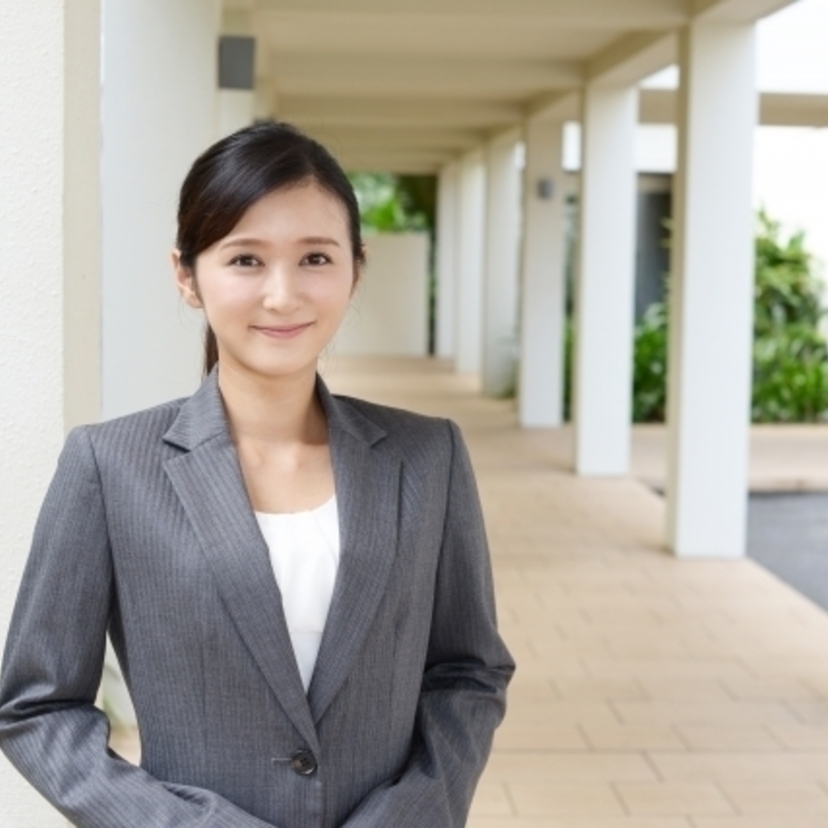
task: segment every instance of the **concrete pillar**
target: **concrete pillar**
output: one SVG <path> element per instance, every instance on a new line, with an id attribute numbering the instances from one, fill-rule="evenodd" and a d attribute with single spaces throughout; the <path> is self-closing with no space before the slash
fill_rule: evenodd
<path id="1" fill-rule="evenodd" d="M 7 278 L 0 280 L 0 379 L 0 420 L 3 424 L 2 456 L 5 473 L 0 479 L 0 544 L 2 564 L 0 579 L 0 647 L 4 639 L 37 514 L 67 429 L 80 422 L 97 420 L 100 408 L 99 332 L 100 252 L 99 219 L 100 85 L 100 0 L 32 0 L 0 5 L 0 120 L 0 260 Z M 67 824 L 0 756 L 0 828 L 56 828 Z"/>
<path id="2" fill-rule="evenodd" d="M 103 412 L 109 418 L 193 392 L 200 375 L 202 327 L 200 315 L 188 311 L 174 291 L 169 254 L 174 241 L 177 192 L 191 162 L 216 138 L 217 50 L 220 15 L 219 0 L 107 0 L 104 20 L 103 205 Z"/>
<path id="3" fill-rule="evenodd" d="M 519 379 L 519 418 L 522 427 L 557 427 L 563 422 L 566 278 L 565 273 L 565 217 L 566 195 L 562 162 L 563 124 L 553 121 L 529 121 L 525 127 L 526 163 L 524 178 L 524 220 L 522 264 L 520 370 Z"/>
<path id="4" fill-rule="evenodd" d="M 672 259 L 670 358 L 669 367 L 668 542 L 677 555 L 684 557 L 736 557 L 745 552 L 754 272 L 752 194 L 752 150 L 758 114 L 758 98 L 755 86 L 755 27 L 751 24 L 694 23 L 680 35 L 681 68 L 679 162 L 675 202 Z"/>
<path id="5" fill-rule="evenodd" d="M 521 181 L 522 173 L 517 164 L 517 149 L 521 136 L 518 131 L 491 140 L 486 149 L 486 211 L 482 357 L 482 376 L 483 392 L 491 396 L 502 396 L 513 390 L 516 382 L 518 273 L 521 224 Z"/>
<path id="6" fill-rule="evenodd" d="M 456 330 L 455 353 L 455 367 L 458 373 L 480 374 L 482 362 L 482 331 L 486 173 L 483 153 L 479 150 L 465 155 L 462 159 L 460 173 L 460 211 L 459 279 L 455 306 Z"/>
<path id="7" fill-rule="evenodd" d="M 579 251 L 579 270 L 576 303 L 575 396 L 575 420 L 576 432 L 575 469 L 580 475 L 624 475 L 629 468 L 634 300 L 636 184 L 635 151 L 638 94 L 636 88 L 587 85 L 583 97 L 583 135 Z"/>
<path id="8" fill-rule="evenodd" d="M 436 253 L 436 333 L 435 351 L 437 356 L 444 359 L 453 358 L 455 353 L 455 299 L 457 276 L 455 264 L 458 258 L 457 251 L 459 244 L 459 228 L 457 219 L 459 215 L 459 186 L 460 172 L 458 163 L 451 163 L 442 168 L 438 177 Z"/>

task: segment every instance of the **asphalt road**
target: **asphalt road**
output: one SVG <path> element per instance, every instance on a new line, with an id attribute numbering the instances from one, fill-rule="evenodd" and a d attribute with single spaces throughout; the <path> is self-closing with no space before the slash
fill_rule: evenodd
<path id="1" fill-rule="evenodd" d="M 752 494 L 749 501 L 748 534 L 748 555 L 787 583 L 828 611 L 828 492 Z"/>

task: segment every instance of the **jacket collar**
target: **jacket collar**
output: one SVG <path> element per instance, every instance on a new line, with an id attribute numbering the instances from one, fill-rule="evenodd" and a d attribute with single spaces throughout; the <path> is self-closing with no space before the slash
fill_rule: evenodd
<path id="1" fill-rule="evenodd" d="M 175 420 L 163 437 L 164 441 L 188 451 L 217 436 L 230 434 L 224 405 L 218 383 L 218 363 L 207 376 L 196 393 L 184 401 Z M 316 392 L 326 415 L 329 430 L 338 430 L 346 433 L 369 446 L 373 445 L 385 436 L 384 430 L 360 413 L 346 398 L 334 396 L 318 374 L 316 380 Z"/>

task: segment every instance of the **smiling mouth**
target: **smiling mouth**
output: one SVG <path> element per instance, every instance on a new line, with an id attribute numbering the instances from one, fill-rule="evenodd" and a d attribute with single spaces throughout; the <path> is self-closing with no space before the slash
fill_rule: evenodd
<path id="1" fill-rule="evenodd" d="M 313 325 L 313 322 L 290 325 L 278 326 L 252 326 L 254 330 L 259 332 L 268 337 L 278 339 L 288 339 L 299 335 Z"/>

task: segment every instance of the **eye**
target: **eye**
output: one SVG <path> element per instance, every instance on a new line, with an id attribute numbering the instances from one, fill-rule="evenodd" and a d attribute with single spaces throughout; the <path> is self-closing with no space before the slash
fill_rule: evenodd
<path id="1" fill-rule="evenodd" d="M 328 264 L 332 262 L 331 258 L 327 254 L 319 252 L 308 253 L 303 259 L 301 263 L 313 266 L 318 266 Z"/>
<path id="2" fill-rule="evenodd" d="M 245 268 L 255 267 L 261 264 L 260 260 L 256 257 L 250 254 L 239 254 L 230 261 L 230 265 Z"/>

